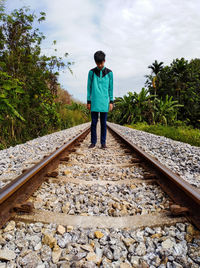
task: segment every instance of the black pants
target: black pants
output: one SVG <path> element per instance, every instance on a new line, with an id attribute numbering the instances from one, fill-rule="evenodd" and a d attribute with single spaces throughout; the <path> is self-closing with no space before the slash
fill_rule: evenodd
<path id="1" fill-rule="evenodd" d="M 91 116 L 92 120 L 91 125 L 91 143 L 96 144 L 97 140 L 96 125 L 97 127 L 98 118 L 98 114 L 99 112 L 91 111 Z M 101 144 L 105 144 L 106 142 L 106 138 L 107 124 L 106 126 L 107 116 L 108 112 L 100 112 L 100 117 L 101 129 Z"/>

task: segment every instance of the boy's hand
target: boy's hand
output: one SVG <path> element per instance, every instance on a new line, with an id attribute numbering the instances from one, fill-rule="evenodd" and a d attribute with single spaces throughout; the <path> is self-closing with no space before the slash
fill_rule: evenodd
<path id="1" fill-rule="evenodd" d="M 109 106 L 109 111 L 112 111 L 113 107 L 113 103 L 110 103 Z"/>
<path id="2" fill-rule="evenodd" d="M 87 104 L 87 109 L 89 109 L 90 111 L 91 107 L 91 104 L 89 104 L 91 103 Z"/>

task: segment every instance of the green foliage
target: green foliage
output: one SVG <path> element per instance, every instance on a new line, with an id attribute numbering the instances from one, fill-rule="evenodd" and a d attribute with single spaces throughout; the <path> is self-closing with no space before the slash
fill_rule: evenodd
<path id="1" fill-rule="evenodd" d="M 0 126 L 1 130 L 0 137 L 0 148 L 3 149 L 10 145 L 14 145 L 64 128 L 88 121 L 88 115 L 82 104 L 73 104 L 75 108 L 65 106 L 63 102 L 57 101 L 57 97 L 59 85 L 58 81 L 59 71 L 66 68 L 72 73 L 71 66 L 74 62 L 69 62 L 65 63 L 61 57 L 41 55 L 41 42 L 46 37 L 34 25 L 44 22 L 46 16 L 45 12 L 40 12 L 39 17 L 31 13 L 29 8 L 14 9 L 9 15 L 4 12 L 4 5 L 0 5 L 0 103 Z M 68 53 L 64 53 L 64 57 L 68 57 Z M 52 45 L 56 45 L 56 40 L 54 40 Z M 71 101 L 69 97 L 68 102 Z"/>
<path id="2" fill-rule="evenodd" d="M 130 127 L 136 129 L 155 134 L 160 136 L 164 136 L 171 139 L 183 142 L 188 143 L 194 146 L 200 146 L 200 133 L 199 129 L 196 129 L 191 126 L 184 126 L 184 122 L 182 125 L 183 126 L 174 127 L 176 126 L 165 126 L 160 124 L 154 125 L 149 125 L 146 123 L 136 123 L 138 124 L 129 125 L 125 124 L 124 126 Z"/>
<path id="3" fill-rule="evenodd" d="M 140 122 L 144 120 L 144 116 L 146 119 L 150 121 L 152 117 L 152 103 L 151 99 L 155 96 L 148 94 L 148 90 L 147 90 L 143 87 L 140 93 L 133 92 L 135 93 L 129 92 L 128 91 L 128 96 L 124 95 L 123 97 L 116 97 L 114 103 L 114 107 L 113 112 L 109 115 L 109 119 L 113 121 L 117 122 L 121 124 L 128 123 L 134 123 L 139 121 Z"/>
<path id="4" fill-rule="evenodd" d="M 174 121 L 177 115 L 177 109 L 178 107 L 182 107 L 183 105 L 178 104 L 178 101 L 174 101 L 172 96 L 170 97 L 167 95 L 166 95 L 164 100 L 156 98 L 155 101 L 155 112 L 154 121 L 157 122 L 161 123 L 165 125 L 169 124 L 173 124 Z"/>
<path id="5" fill-rule="evenodd" d="M 200 128 L 200 59 L 193 59 L 189 62 L 183 58 L 179 59 L 175 59 L 169 66 L 164 66 L 162 61 L 160 64 L 157 60 L 147 67 L 152 70 L 150 75 L 144 75 L 147 79 L 145 83 L 146 88 L 142 88 L 141 93 L 130 92 L 122 97 L 115 98 L 113 112 L 108 114 L 108 120 L 121 124 L 136 124 L 139 122 L 145 122 L 151 125 L 160 124 L 165 125 L 171 125 L 178 126 L 183 124 L 179 122 L 184 122 L 185 126 L 192 125 L 193 127 Z"/>
<path id="6" fill-rule="evenodd" d="M 115 98 L 114 104 L 115 103 L 113 111 L 111 115 L 109 113 L 109 120 L 122 124 L 128 123 L 129 124 L 133 124 L 139 122 L 146 122 L 150 124 L 161 123 L 166 125 L 168 124 L 172 124 L 175 119 L 176 119 L 178 107 L 182 107 L 182 105 L 178 104 L 178 101 L 173 100 L 173 98 L 166 95 L 164 99 L 159 99 L 154 95 L 150 95 L 147 89 L 143 88 L 140 93 L 133 92 L 128 92 L 128 96 L 124 95 L 122 99 L 122 97 Z"/>
<path id="7" fill-rule="evenodd" d="M 0 71 L 0 122 L 4 122 L 5 118 L 10 118 L 15 119 L 13 118 L 18 118 L 23 121 L 25 121 L 25 119 L 20 115 L 16 109 L 17 103 L 19 103 L 20 99 L 20 94 L 24 93 L 23 89 L 22 88 L 22 83 L 20 83 L 18 79 L 14 79 L 5 72 Z"/>
<path id="8" fill-rule="evenodd" d="M 180 59 L 176 58 L 169 66 L 165 66 L 160 69 L 158 73 L 158 82 L 156 85 L 156 93 L 158 99 L 163 99 L 167 96 L 172 96 L 174 100 L 178 101 L 178 103 L 182 105 L 177 111 L 177 119 L 182 121 L 186 119 L 195 127 L 200 128 L 200 59 L 196 58 L 188 61 L 183 58 Z M 153 79 L 152 75 L 146 75 L 147 79 L 145 84 L 149 90 L 150 94 L 155 94 L 155 89 L 153 86 Z"/>

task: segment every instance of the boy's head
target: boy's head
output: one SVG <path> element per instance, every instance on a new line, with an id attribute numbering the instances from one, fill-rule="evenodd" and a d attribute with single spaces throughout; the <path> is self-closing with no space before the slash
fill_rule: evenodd
<path id="1" fill-rule="evenodd" d="M 95 62 L 99 69 L 102 69 L 104 66 L 105 60 L 105 56 L 106 56 L 104 52 L 102 51 L 96 51 L 94 55 L 94 58 Z"/>

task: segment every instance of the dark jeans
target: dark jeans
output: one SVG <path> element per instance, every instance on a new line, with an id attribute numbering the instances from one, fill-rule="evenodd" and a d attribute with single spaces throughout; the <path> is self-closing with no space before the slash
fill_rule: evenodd
<path id="1" fill-rule="evenodd" d="M 91 143 L 96 144 L 97 140 L 96 125 L 97 127 L 98 118 L 98 114 L 99 112 L 91 111 L 91 116 L 92 120 L 91 125 Z M 100 112 L 100 117 L 101 129 L 101 144 L 105 144 L 106 142 L 106 135 L 107 127 L 106 123 L 107 119 L 107 112 Z"/>

